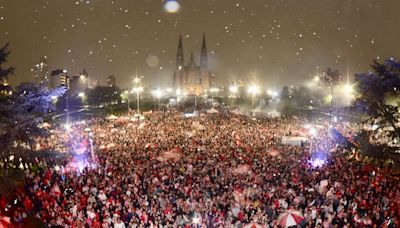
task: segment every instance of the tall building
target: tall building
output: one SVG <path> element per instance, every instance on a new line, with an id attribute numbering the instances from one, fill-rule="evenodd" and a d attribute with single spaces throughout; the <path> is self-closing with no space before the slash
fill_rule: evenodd
<path id="1" fill-rule="evenodd" d="M 107 80 L 107 86 L 112 87 L 116 86 L 116 80 L 115 76 L 111 75 L 109 76 L 108 76 L 106 80 Z"/>
<path id="2" fill-rule="evenodd" d="M 65 86 L 68 90 L 70 86 L 70 79 L 67 73 L 67 70 L 56 69 L 58 70 L 52 70 L 50 77 L 50 88 L 57 88 L 63 86 Z"/>
<path id="3" fill-rule="evenodd" d="M 5 78 L 1 79 L 0 80 L 0 96 L 3 95 L 10 95 L 12 94 L 12 90 L 10 85 L 9 84 L 7 79 Z"/>
<path id="4" fill-rule="evenodd" d="M 33 68 L 34 74 L 34 81 L 39 84 L 43 83 L 47 84 L 49 81 L 49 67 L 46 56 L 42 57 L 41 56 L 39 63 L 36 64 L 34 70 Z"/>
<path id="5" fill-rule="evenodd" d="M 85 68 L 79 75 L 77 75 L 73 76 L 70 80 L 70 95 L 74 96 L 85 91 L 88 88 L 89 84 L 88 74 Z"/>
<path id="6" fill-rule="evenodd" d="M 210 83 L 211 75 L 209 71 L 208 64 L 208 54 L 206 44 L 205 34 L 203 34 L 202 46 L 200 52 L 200 63 L 201 64 L 197 65 L 194 59 L 193 52 L 191 54 L 188 64 L 184 66 L 184 53 L 182 39 L 180 35 L 179 39 L 176 60 L 176 68 L 174 71 L 173 79 L 173 83 L 175 90 L 179 90 L 184 93 L 191 94 L 195 94 L 199 95 L 208 91 L 210 87 Z"/>

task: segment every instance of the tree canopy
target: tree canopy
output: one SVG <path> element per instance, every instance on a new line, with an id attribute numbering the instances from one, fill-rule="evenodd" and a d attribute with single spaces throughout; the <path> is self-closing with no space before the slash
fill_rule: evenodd
<path id="1" fill-rule="evenodd" d="M 39 124 L 48 116 L 50 111 L 55 110 L 51 100 L 55 96 L 60 96 L 65 92 L 65 88 L 62 87 L 54 90 L 49 90 L 43 85 L 37 85 L 30 83 L 24 83 L 16 87 L 12 94 L 8 94 L 0 98 L 0 151 L 4 151 L 16 142 L 19 143 L 31 143 L 34 137 L 35 136 L 45 134 L 46 130 L 39 127 Z M 0 80 L 7 80 L 10 75 L 14 73 L 14 68 L 12 67 L 5 68 L 1 65 L 7 61 L 7 58 L 10 53 L 8 50 L 9 45 L 7 44 L 2 48 L 0 50 Z"/>
<path id="2" fill-rule="evenodd" d="M 375 60 L 371 67 L 371 71 L 367 73 L 357 74 L 355 77 L 357 95 L 355 99 L 355 105 L 366 117 L 363 122 L 374 126 L 374 131 L 383 131 L 390 140 L 400 140 L 400 108 L 398 100 L 400 93 L 400 62 L 391 59 L 381 63 Z"/>

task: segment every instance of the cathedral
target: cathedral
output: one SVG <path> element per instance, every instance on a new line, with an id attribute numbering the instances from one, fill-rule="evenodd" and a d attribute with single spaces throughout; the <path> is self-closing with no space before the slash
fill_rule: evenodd
<path id="1" fill-rule="evenodd" d="M 210 87 L 211 76 L 208 67 L 208 60 L 206 44 L 205 35 L 204 33 L 203 35 L 202 45 L 200 55 L 200 65 L 197 65 L 194 59 L 193 52 L 191 54 L 189 62 L 185 66 L 184 57 L 184 53 L 182 41 L 182 37 L 180 35 L 178 45 L 176 61 L 176 68 L 174 72 L 173 79 L 173 84 L 176 91 L 180 91 L 187 94 L 192 95 L 199 95 L 208 92 Z"/>

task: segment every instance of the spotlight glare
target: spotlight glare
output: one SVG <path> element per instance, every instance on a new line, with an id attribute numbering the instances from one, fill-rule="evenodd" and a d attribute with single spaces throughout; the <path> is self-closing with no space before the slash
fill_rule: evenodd
<path id="1" fill-rule="evenodd" d="M 164 6 L 165 11 L 168 13 L 178 13 L 181 7 L 179 3 L 177 1 L 173 0 L 170 0 L 166 1 L 166 2 Z"/>

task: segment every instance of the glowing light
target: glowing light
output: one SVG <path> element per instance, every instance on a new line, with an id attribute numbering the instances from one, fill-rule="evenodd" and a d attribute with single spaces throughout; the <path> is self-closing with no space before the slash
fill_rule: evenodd
<path id="1" fill-rule="evenodd" d="M 247 92 L 253 95 L 258 94 L 260 89 L 259 86 L 253 84 L 249 86 Z"/>
<path id="2" fill-rule="evenodd" d="M 65 124 L 64 127 L 65 130 L 70 131 L 71 129 L 71 125 L 69 124 Z"/>
<path id="3" fill-rule="evenodd" d="M 316 168 L 321 167 L 327 163 L 328 159 L 328 155 L 327 153 L 322 151 L 317 151 L 319 152 L 316 152 L 311 155 L 311 159 L 309 161 L 310 165 L 314 168 Z"/>
<path id="4" fill-rule="evenodd" d="M 233 94 L 239 93 L 238 92 L 238 87 L 236 85 L 232 85 L 229 87 L 229 91 Z"/>
<path id="5" fill-rule="evenodd" d="M 164 92 L 160 89 L 158 88 L 153 91 L 153 95 L 157 98 L 158 98 L 162 97 L 163 93 Z"/>
<path id="6" fill-rule="evenodd" d="M 77 95 L 80 97 L 81 97 L 81 98 L 85 96 L 85 93 L 81 92 Z"/>
<path id="7" fill-rule="evenodd" d="M 322 167 L 325 163 L 326 162 L 322 159 L 321 159 L 315 158 L 317 159 L 312 159 L 311 161 L 311 165 L 315 168 Z"/>
<path id="8" fill-rule="evenodd" d="M 349 95 L 353 94 L 354 90 L 353 86 L 350 84 L 345 84 L 343 88 L 345 93 L 348 95 Z"/>
<path id="9" fill-rule="evenodd" d="M 178 13 L 181 7 L 179 3 L 177 1 L 173 0 L 167 0 L 164 6 L 165 11 L 168 13 Z"/>
<path id="10" fill-rule="evenodd" d="M 139 83 L 140 82 L 140 78 L 136 77 L 134 79 L 134 83 Z"/>
<path id="11" fill-rule="evenodd" d="M 317 130 L 316 129 L 311 127 L 309 130 L 310 135 L 314 137 L 316 136 L 317 132 Z"/>
<path id="12" fill-rule="evenodd" d="M 198 217 L 194 217 L 192 222 L 194 223 L 192 224 L 200 224 L 200 218 Z"/>
<path id="13" fill-rule="evenodd" d="M 210 88 L 210 92 L 214 93 L 219 92 L 219 88 Z"/>
<path id="14" fill-rule="evenodd" d="M 320 77 L 318 76 L 316 76 L 312 79 L 317 82 L 320 81 Z"/>

